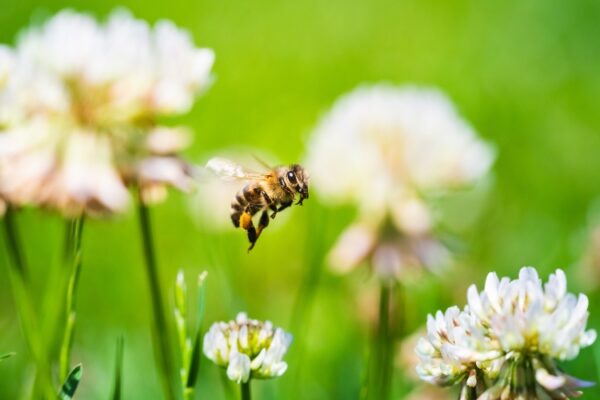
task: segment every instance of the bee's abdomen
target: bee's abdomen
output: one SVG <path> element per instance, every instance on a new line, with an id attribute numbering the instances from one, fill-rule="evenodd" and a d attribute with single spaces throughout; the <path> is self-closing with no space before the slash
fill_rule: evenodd
<path id="1" fill-rule="evenodd" d="M 231 219 L 235 227 L 239 227 L 240 225 L 240 218 L 242 214 L 244 211 L 244 207 L 242 206 L 238 203 L 234 201 L 231 205 L 230 212 Z"/>
<path id="2" fill-rule="evenodd" d="M 252 216 L 263 208 L 264 208 L 262 194 L 261 196 L 262 189 L 256 185 L 247 185 L 237 193 L 235 199 L 232 201 L 230 209 L 230 215 L 234 226 L 239 227 L 240 225 L 240 220 L 243 214 L 247 212 Z"/>

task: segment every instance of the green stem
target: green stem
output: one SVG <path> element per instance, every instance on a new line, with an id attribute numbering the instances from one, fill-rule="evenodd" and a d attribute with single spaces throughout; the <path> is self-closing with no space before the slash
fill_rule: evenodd
<path id="1" fill-rule="evenodd" d="M 81 249 L 83 226 L 84 220 L 82 216 L 73 221 L 70 225 L 73 228 L 68 237 L 69 246 L 66 252 L 67 262 L 73 265 L 72 267 L 66 292 L 65 307 L 65 315 L 66 319 L 63 337 L 59 355 L 59 374 L 60 382 L 64 382 L 68 375 L 70 370 L 70 353 L 72 348 L 76 317 L 76 310 L 75 301 L 81 268 Z"/>
<path id="2" fill-rule="evenodd" d="M 390 354 L 392 350 L 391 345 L 391 337 L 389 315 L 390 303 L 392 292 L 391 285 L 386 282 L 382 282 L 380 291 L 379 308 L 378 346 L 379 347 L 377 356 L 378 360 L 379 380 L 379 399 L 384 400 L 389 399 L 392 368 L 391 365 L 392 358 Z"/>
<path id="3" fill-rule="evenodd" d="M 329 214 L 315 204 L 311 204 L 310 210 L 302 210 L 308 212 L 306 224 L 313 228 L 306 238 L 304 247 L 305 260 L 304 264 L 308 267 L 304 270 L 291 313 L 290 330 L 295 335 L 294 344 L 294 352 L 290 356 L 295 368 L 287 373 L 292 375 L 291 379 L 286 380 L 283 397 L 287 398 L 302 397 L 303 385 L 304 360 L 307 346 L 306 339 L 306 331 L 311 328 L 310 319 L 315 297 L 319 288 L 322 274 L 324 254 L 328 251 L 329 224 L 328 223 Z"/>
<path id="4" fill-rule="evenodd" d="M 123 360 L 124 344 L 124 340 L 122 336 L 117 339 L 117 348 L 115 360 L 115 368 L 112 397 L 112 400 L 121 400 L 122 396 L 122 376 Z"/>
<path id="5" fill-rule="evenodd" d="M 145 205 L 140 192 L 138 199 L 138 211 L 146 270 L 150 292 L 153 312 L 153 336 L 156 361 L 160 372 L 160 376 L 163 387 L 164 393 L 166 399 L 174 399 L 176 391 L 172 386 L 174 381 L 175 374 L 173 368 L 170 347 L 169 332 L 160 283 L 158 270 L 155 255 L 151 229 L 150 215 L 148 207 Z"/>
<path id="6" fill-rule="evenodd" d="M 20 236 L 19 236 L 14 214 L 14 210 L 10 207 L 8 207 L 4 216 L 4 227 L 8 249 L 9 254 L 11 258 L 12 265 L 22 281 L 27 284 L 29 279 L 28 272 L 21 245 Z"/>
<path id="7" fill-rule="evenodd" d="M 241 385 L 241 400 L 251 400 L 251 392 L 250 385 L 251 379 L 250 379 L 246 382 L 242 382 Z"/>
<path id="8" fill-rule="evenodd" d="M 36 377 L 32 397 L 50 399 L 55 397 L 50 366 L 44 347 L 43 340 L 36 316 L 34 304 L 30 292 L 27 269 L 20 242 L 17 225 L 14 216 L 14 210 L 9 207 L 6 211 L 3 222 L 7 251 L 10 259 L 9 266 L 9 277 L 15 303 L 18 310 L 18 318 L 29 349 L 36 363 Z"/>

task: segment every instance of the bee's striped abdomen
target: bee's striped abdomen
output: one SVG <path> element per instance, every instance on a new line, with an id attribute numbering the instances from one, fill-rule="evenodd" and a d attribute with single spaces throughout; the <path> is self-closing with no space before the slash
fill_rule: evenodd
<path id="1" fill-rule="evenodd" d="M 236 194 L 235 199 L 231 202 L 230 212 L 231 218 L 234 226 L 239 227 L 240 225 L 240 218 L 246 207 L 248 203 L 241 191 Z"/>
<path id="2" fill-rule="evenodd" d="M 245 229 L 244 224 L 241 223 L 241 218 L 248 219 L 248 217 L 243 215 L 247 213 L 251 217 L 262 209 L 264 208 L 264 202 L 262 196 L 261 197 L 262 190 L 259 185 L 247 185 L 237 193 L 235 198 L 231 205 L 230 211 L 233 224 L 237 227 L 241 226 Z"/>
<path id="3" fill-rule="evenodd" d="M 236 198 L 232 203 L 230 209 L 230 215 L 233 223 L 235 227 L 239 227 L 240 225 L 240 218 L 242 214 L 244 211 L 245 206 L 241 205 Z"/>

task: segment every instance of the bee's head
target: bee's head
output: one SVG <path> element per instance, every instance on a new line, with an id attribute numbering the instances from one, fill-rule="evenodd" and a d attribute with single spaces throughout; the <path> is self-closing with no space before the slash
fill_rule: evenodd
<path id="1" fill-rule="evenodd" d="M 303 199 L 308 199 L 309 195 L 308 186 L 308 175 L 305 171 L 303 167 L 297 164 L 292 164 L 286 173 L 286 181 L 288 182 L 289 186 L 294 192 L 299 194 L 300 198 L 297 204 L 302 204 Z"/>

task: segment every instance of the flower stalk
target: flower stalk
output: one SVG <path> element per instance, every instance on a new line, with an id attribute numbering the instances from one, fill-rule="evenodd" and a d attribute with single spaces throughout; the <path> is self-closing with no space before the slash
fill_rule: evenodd
<path id="1" fill-rule="evenodd" d="M 242 382 L 240 386 L 241 388 L 241 400 L 251 400 L 251 390 L 250 385 L 251 379 L 250 379 L 246 382 Z"/>
<path id="2" fill-rule="evenodd" d="M 8 250 L 12 265 L 20 276 L 22 281 L 27 284 L 29 278 L 26 263 L 24 257 L 14 213 L 14 209 L 10 207 L 7 207 L 4 217 L 4 229 Z"/>
<path id="3" fill-rule="evenodd" d="M 392 293 L 392 288 L 390 284 L 386 282 L 382 282 L 381 286 L 379 306 L 379 330 L 378 334 L 379 352 L 379 370 L 381 371 L 380 380 L 380 388 L 379 393 L 381 399 L 388 399 L 389 397 L 392 367 L 391 363 L 391 355 L 392 351 L 391 347 L 392 343 L 390 328 L 389 312 Z"/>
<path id="4" fill-rule="evenodd" d="M 175 375 L 171 356 L 169 332 L 162 294 L 151 229 L 150 212 L 142 197 L 141 191 L 139 191 L 138 202 L 138 213 L 145 264 L 149 287 L 153 313 L 153 336 L 156 361 L 164 393 L 166 399 L 171 400 L 175 399 L 175 390 L 173 384 Z"/>
<path id="5" fill-rule="evenodd" d="M 392 302 L 394 291 L 393 283 L 382 279 L 380 287 L 378 321 L 377 330 L 373 340 L 371 356 L 370 377 L 366 394 L 369 399 L 388 399 L 390 395 L 393 370 L 393 334 L 390 319 L 390 307 Z"/>

